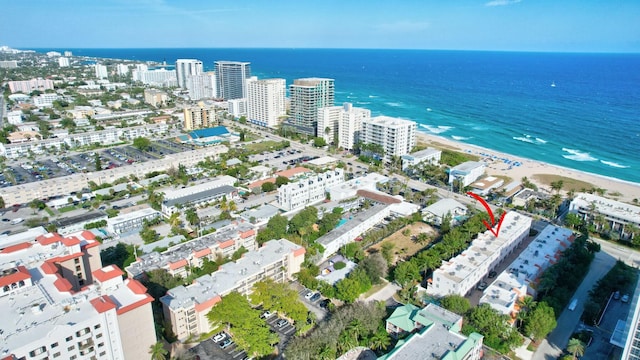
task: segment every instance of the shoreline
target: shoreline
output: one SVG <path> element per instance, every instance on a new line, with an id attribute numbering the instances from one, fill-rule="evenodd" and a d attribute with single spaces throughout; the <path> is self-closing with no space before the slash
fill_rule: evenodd
<path id="1" fill-rule="evenodd" d="M 518 182 L 525 176 L 534 184 L 551 192 L 551 188 L 534 176 L 546 174 L 561 176 L 588 183 L 598 188 L 607 189 L 607 197 L 630 203 L 635 199 L 640 199 L 640 184 L 615 178 L 552 164 L 483 147 L 474 144 L 470 144 L 417 130 L 417 142 L 423 142 L 430 147 L 446 147 L 467 154 L 478 156 L 487 165 L 486 174 L 492 175 L 506 176 Z M 495 156 L 498 160 L 505 158 L 522 163 L 520 166 L 514 166 L 500 162 L 486 160 Z M 622 195 L 616 196 L 610 195 L 617 192 Z M 563 192 L 567 192 L 566 183 Z M 482 153 L 490 156 L 483 156 Z"/>

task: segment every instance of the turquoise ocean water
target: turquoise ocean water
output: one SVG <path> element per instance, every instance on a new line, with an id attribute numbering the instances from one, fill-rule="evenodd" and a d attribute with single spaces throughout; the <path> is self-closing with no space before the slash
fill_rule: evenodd
<path id="1" fill-rule="evenodd" d="M 391 50 L 295 49 L 196 49 L 52 49 L 73 51 L 74 55 L 122 59 L 176 62 L 177 58 L 195 58 L 203 61 L 208 71 L 216 60 L 250 61 L 253 74 L 261 78 L 274 77 L 286 78 L 288 84 L 299 77 L 328 77 L 336 79 L 336 104 L 351 102 L 356 106 L 370 108 L 374 115 L 385 115 L 415 120 L 424 132 L 574 169 L 640 183 L 640 54 L 599 54 Z"/>

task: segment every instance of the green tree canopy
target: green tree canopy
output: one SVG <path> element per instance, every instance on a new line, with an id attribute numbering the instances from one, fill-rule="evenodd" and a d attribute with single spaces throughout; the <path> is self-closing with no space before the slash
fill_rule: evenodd
<path id="1" fill-rule="evenodd" d="M 133 146 L 143 151 L 149 149 L 151 144 L 151 142 L 149 139 L 142 137 L 138 137 L 133 140 Z"/>
<path id="2" fill-rule="evenodd" d="M 448 295 L 441 299 L 441 306 L 446 309 L 460 315 L 463 315 L 467 313 L 471 307 L 469 300 L 462 296 L 456 295 Z"/>

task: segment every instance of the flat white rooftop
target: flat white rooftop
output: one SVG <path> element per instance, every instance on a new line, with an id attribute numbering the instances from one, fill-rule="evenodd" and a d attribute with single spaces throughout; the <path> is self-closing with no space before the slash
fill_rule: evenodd
<path id="1" fill-rule="evenodd" d="M 597 195 L 585 193 L 578 193 L 571 203 L 571 209 L 578 209 L 576 208 L 588 209 L 592 204 L 595 205 L 596 211 L 604 215 L 617 218 L 631 223 L 640 224 L 640 207 L 605 198 Z"/>

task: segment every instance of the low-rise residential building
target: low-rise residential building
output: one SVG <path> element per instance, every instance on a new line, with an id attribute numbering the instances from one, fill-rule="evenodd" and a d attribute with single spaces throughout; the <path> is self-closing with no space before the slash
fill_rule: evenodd
<path id="1" fill-rule="evenodd" d="M 517 246 L 528 236 L 532 218 L 513 212 L 507 212 L 497 237 L 488 230 L 474 239 L 469 247 L 459 255 L 443 263 L 440 267 L 433 272 L 433 276 L 427 290 L 431 294 L 435 296 L 457 295 L 464 296 L 492 270 L 514 251 Z"/>
<path id="2" fill-rule="evenodd" d="M 511 316 L 514 321 L 518 311 L 518 301 L 528 295 L 536 296 L 535 285 L 544 271 L 561 257 L 562 252 L 568 248 L 576 237 L 571 230 L 550 224 L 544 228 L 522 253 L 512 262 L 508 268 L 497 276 L 496 280 L 485 289 L 479 303 L 486 303 L 503 314 Z"/>
<path id="3" fill-rule="evenodd" d="M 205 260 L 215 261 L 220 256 L 229 257 L 242 247 L 250 251 L 257 249 L 256 236 L 257 232 L 255 226 L 245 221 L 234 220 L 227 225 L 220 228 L 214 233 L 208 234 L 193 240 L 172 246 L 162 253 L 154 252 L 139 256 L 137 260 L 125 269 L 129 276 L 136 278 L 144 277 L 147 272 L 157 269 L 166 269 L 171 275 L 186 277 L 190 268 L 201 267 Z"/>
<path id="4" fill-rule="evenodd" d="M 442 220 L 448 215 L 451 216 L 451 225 L 457 224 L 461 218 L 467 216 L 467 207 L 454 199 L 444 198 L 422 210 L 423 217 L 426 222 L 438 226 L 442 225 Z"/>
<path id="5" fill-rule="evenodd" d="M 281 186 L 278 190 L 278 194 L 276 198 L 277 205 L 286 211 L 297 209 L 320 202 L 326 199 L 326 192 L 328 188 L 344 182 L 344 171 L 340 168 L 326 171 L 322 173 L 312 173 L 296 181 Z"/>
<path id="6" fill-rule="evenodd" d="M 500 178 L 492 176 L 488 176 L 476 181 L 469 185 L 472 189 L 470 191 L 474 193 L 479 195 L 484 196 L 488 195 L 491 191 L 498 188 L 504 184 L 504 180 Z"/>
<path id="7" fill-rule="evenodd" d="M 622 230 L 626 224 L 631 224 L 637 227 L 640 226 L 640 207 L 609 199 L 597 195 L 586 193 L 578 193 L 571 202 L 568 211 L 579 214 L 582 218 L 586 218 L 600 214 L 610 223 L 612 230 Z"/>
<path id="8" fill-rule="evenodd" d="M 53 105 L 53 101 L 57 101 L 59 97 L 58 94 L 52 93 L 44 93 L 37 96 L 32 97 L 33 103 L 35 106 L 40 107 L 52 107 Z"/>
<path id="9" fill-rule="evenodd" d="M 481 162 L 472 161 L 468 161 L 454 167 L 450 169 L 448 181 L 449 184 L 453 184 L 454 180 L 458 180 L 461 184 L 462 187 L 466 187 L 475 181 L 483 175 L 486 167 L 485 163 Z"/>
<path id="10" fill-rule="evenodd" d="M 64 236 L 52 232 L 25 239 L 21 234 L 0 239 L 0 306 L 3 310 L 3 315 L 0 350 L 3 359 L 126 359 L 142 359 L 148 357 L 148 349 L 156 340 L 151 303 L 154 299 L 146 293 L 146 288 L 135 280 L 122 278 L 123 272 L 114 265 L 103 268 L 100 259 L 99 243 L 91 232 L 84 231 Z"/>
<path id="11" fill-rule="evenodd" d="M 428 304 L 425 308 L 421 309 L 411 304 L 408 304 L 397 308 L 387 320 L 387 332 L 396 337 L 411 333 L 409 337 L 399 340 L 394 348 L 387 354 L 377 359 L 384 360 L 396 360 L 431 359 L 452 360 L 456 359 L 475 360 L 480 360 L 482 356 L 483 336 L 474 332 L 467 337 L 461 334 L 462 324 L 462 317 L 434 304 Z"/>
<path id="12" fill-rule="evenodd" d="M 35 78 L 30 80 L 16 81 L 7 81 L 11 94 L 19 92 L 26 94 L 28 94 L 36 90 L 43 92 L 46 90 L 54 90 L 54 82 L 50 79 Z"/>
<path id="13" fill-rule="evenodd" d="M 225 264 L 212 274 L 199 277 L 190 286 L 181 286 L 168 290 L 166 295 L 160 299 L 162 303 L 165 318 L 170 324 L 172 330 L 179 340 L 184 340 L 190 337 L 210 332 L 212 327 L 206 316 L 223 297 L 234 291 L 244 295 L 250 294 L 255 283 L 266 278 L 270 278 L 277 282 L 282 282 L 292 280 L 295 273 L 299 272 L 304 259 L 305 249 L 285 239 L 267 241 L 259 249 L 245 253 L 243 257 L 236 261 Z"/>
<path id="14" fill-rule="evenodd" d="M 331 187 L 328 190 L 331 201 L 340 201 L 358 196 L 357 192 L 361 190 L 377 191 L 377 184 L 383 184 L 389 181 L 389 178 L 379 173 L 369 173 L 364 176 L 358 177 Z"/>
<path id="15" fill-rule="evenodd" d="M 227 153 L 228 149 L 224 144 L 211 147 L 167 155 L 162 159 L 135 163 L 129 166 L 87 173 L 80 173 L 62 177 L 52 178 L 30 183 L 0 188 L 0 195 L 7 204 L 21 204 L 31 202 L 34 198 L 41 199 L 59 196 L 66 196 L 70 193 L 77 192 L 89 187 L 90 182 L 97 184 L 113 183 L 115 180 L 133 175 L 139 178 L 144 178 L 148 173 L 166 170 L 170 168 L 177 168 L 181 165 L 191 167 L 208 158 L 218 160 L 221 153 Z M 0 144 L 1 150 L 3 144 Z"/>
<path id="16" fill-rule="evenodd" d="M 108 219 L 107 214 L 101 211 L 93 211 L 70 217 L 59 218 L 51 221 L 56 227 L 58 233 L 64 236 L 69 234 L 83 230 L 85 225 L 101 221 L 105 221 Z"/>
<path id="17" fill-rule="evenodd" d="M 527 188 L 525 188 L 515 194 L 512 199 L 512 205 L 522 207 L 526 207 L 529 201 L 538 201 L 544 199 L 548 197 L 547 195 L 537 191 Z"/>
<path id="18" fill-rule="evenodd" d="M 237 182 L 237 178 L 226 175 L 222 175 L 212 180 L 198 185 L 177 189 L 166 189 L 162 206 L 162 213 L 169 216 L 178 210 L 178 206 L 185 208 L 191 206 L 197 206 L 206 204 L 220 200 L 225 196 L 228 200 L 232 200 L 237 197 L 237 189 L 233 186 Z"/>
<path id="19" fill-rule="evenodd" d="M 276 215 L 280 214 L 280 210 L 276 207 L 272 205 L 268 204 L 263 204 L 264 205 L 244 211 L 240 215 L 242 218 L 254 224 L 266 224 L 270 219 Z"/>
<path id="20" fill-rule="evenodd" d="M 121 213 L 120 215 L 107 219 L 107 229 L 112 233 L 117 234 L 121 234 L 136 231 L 142 228 L 145 220 L 149 221 L 161 216 L 161 213 L 149 207 L 126 213 Z"/>
<path id="21" fill-rule="evenodd" d="M 411 167 L 415 167 L 421 164 L 439 165 L 440 160 L 442 151 L 437 149 L 431 148 L 426 148 L 428 149 L 421 150 L 414 153 L 408 154 L 402 156 L 402 170 L 405 171 Z"/>

